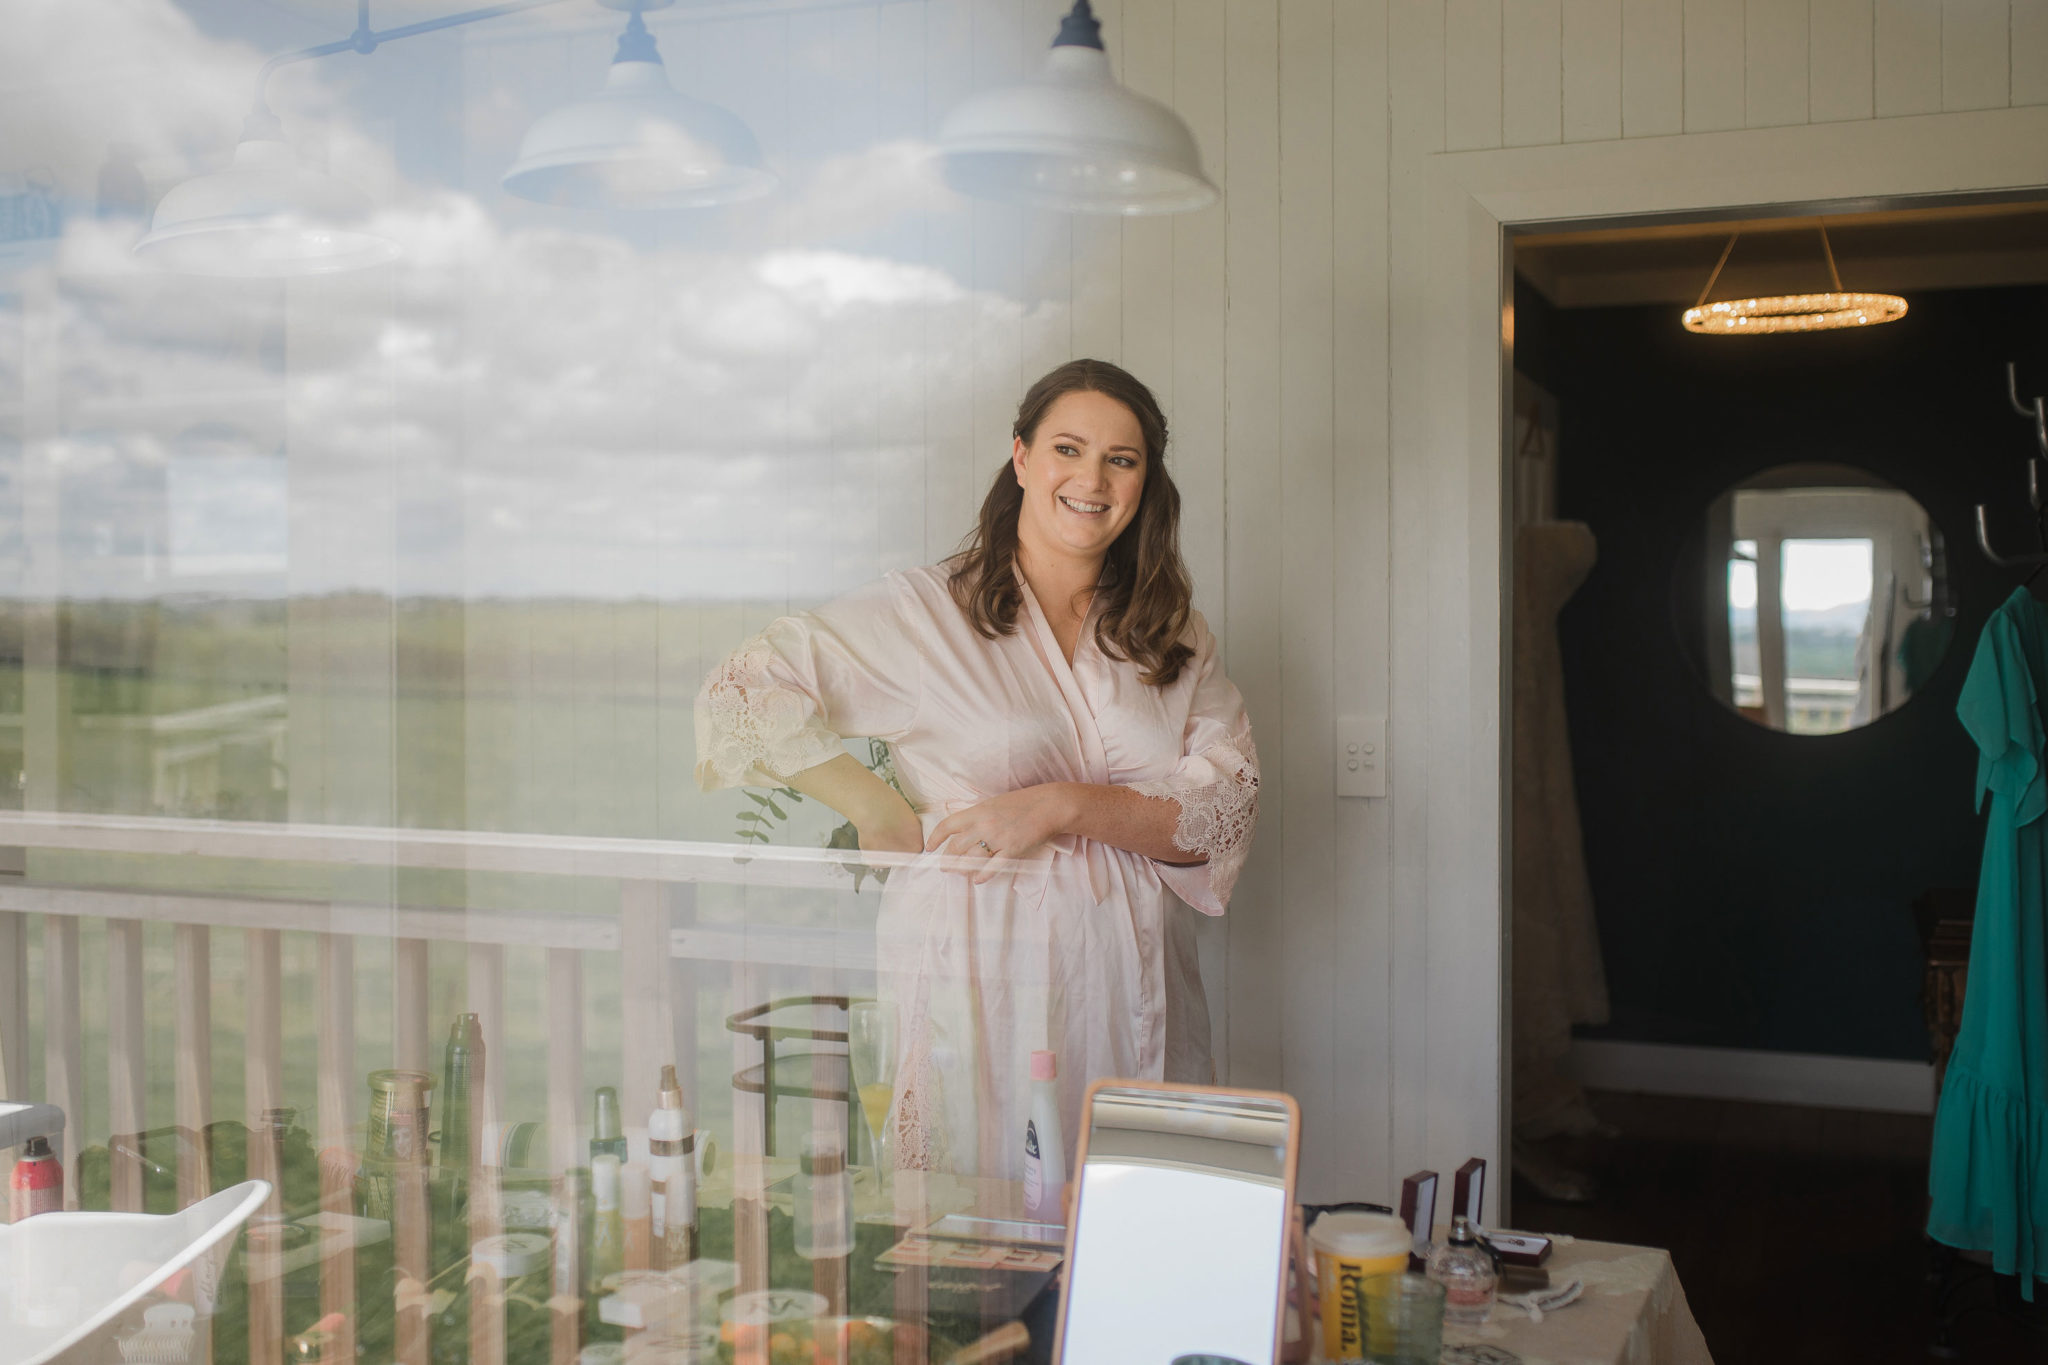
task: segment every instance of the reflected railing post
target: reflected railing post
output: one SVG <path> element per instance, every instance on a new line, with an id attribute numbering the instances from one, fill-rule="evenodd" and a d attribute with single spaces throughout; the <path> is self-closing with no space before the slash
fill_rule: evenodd
<path id="1" fill-rule="evenodd" d="M 431 1355 L 430 1275 L 431 1217 L 429 1206 L 428 1168 L 420 1153 L 413 1159 L 390 1163 L 392 1234 L 397 1277 L 394 1292 L 396 1319 L 396 1359 L 400 1365 L 428 1365 Z"/>
<path id="2" fill-rule="evenodd" d="M 662 884 L 638 879 L 621 882 L 621 1046 L 623 1124 L 644 1130 L 655 1103 L 660 1066 L 676 1060 L 665 1053 L 671 1034 L 668 1000 L 670 931 Z"/>
<path id="3" fill-rule="evenodd" d="M 67 915 L 46 915 L 43 924 L 43 983 L 45 1003 L 45 1101 L 62 1109 L 67 1117 L 60 1156 L 66 1173 L 65 1207 L 78 1209 L 78 1167 L 84 1098 L 81 1015 L 79 922 Z"/>
<path id="4" fill-rule="evenodd" d="M 472 1248 L 503 1233 L 502 1174 L 497 1151 L 486 1146 L 485 1135 L 497 1133 L 503 1111 L 504 1075 L 509 1059 L 504 1046 L 504 950 L 499 944 L 468 943 L 466 995 L 469 1012 L 477 1015 L 484 1044 L 481 1073 L 472 1075 L 470 1101 L 469 1243 Z M 502 1280 L 495 1268 L 473 1260 L 469 1269 L 471 1365 L 506 1365 L 506 1307 Z"/>
<path id="5" fill-rule="evenodd" d="M 322 1318 L 334 1325 L 321 1365 L 348 1365 L 356 1360 L 355 1241 L 353 1235 L 339 1234 L 333 1230 L 352 1227 L 354 1183 L 358 1162 L 356 1154 L 345 1144 L 322 1146 L 318 1158 L 323 1233 L 319 1275 Z"/>
<path id="6" fill-rule="evenodd" d="M 26 1097 L 31 1094 L 27 1051 L 29 1042 L 27 990 L 28 984 L 28 916 L 20 911 L 0 910 L 0 1096 Z"/>
<path id="7" fill-rule="evenodd" d="M 671 898 L 670 941 L 662 945 L 662 955 L 669 968 L 670 1014 L 670 1046 L 684 1094 L 685 1109 L 701 1123 L 703 1110 L 698 1071 L 698 1037 L 699 963 L 694 955 L 678 955 L 673 948 L 676 933 L 696 926 L 696 886 L 691 883 L 676 883 L 666 887 Z"/>
<path id="8" fill-rule="evenodd" d="M 352 1228 L 355 1213 L 353 1191 L 357 1162 L 351 1130 L 351 1083 L 354 1064 L 353 943 L 347 936 L 322 932 L 316 936 L 317 1128 L 321 1175 L 321 1201 L 324 1221 L 333 1229 Z M 343 1365 L 356 1359 L 356 1281 L 353 1236 L 329 1236 L 321 1262 L 320 1285 L 322 1316 L 341 1324 L 329 1346 L 328 1365 Z"/>
<path id="9" fill-rule="evenodd" d="M 109 1205 L 115 1211 L 140 1212 L 144 1210 L 141 1135 L 147 1127 L 143 952 L 142 922 L 134 919 L 106 920 L 109 1120 Z M 130 1137 L 132 1142 L 113 1141 L 117 1137 Z"/>
<path id="10" fill-rule="evenodd" d="M 395 943 L 393 953 L 393 1067 L 400 1069 L 434 1074 L 439 1071 L 432 1053 L 432 1031 L 428 1017 L 430 999 L 428 942 L 415 938 L 398 938 Z"/>
<path id="11" fill-rule="evenodd" d="M 175 1019 L 175 1117 L 184 1142 L 178 1168 L 178 1201 L 180 1208 L 189 1207 L 213 1192 L 206 1134 L 212 1098 L 210 932 L 206 925 L 178 924 L 173 929 L 173 954 L 176 990 Z"/>
<path id="12" fill-rule="evenodd" d="M 259 1217 L 273 1229 L 268 1240 L 250 1240 L 248 1339 L 251 1363 L 280 1361 L 284 1347 L 284 1290 L 282 1266 L 283 1168 L 282 1151 L 283 1125 L 268 1120 L 283 1116 L 282 1079 L 282 956 L 279 930 L 254 928 L 243 930 L 244 966 L 244 1114 L 252 1136 L 251 1150 L 262 1154 L 264 1169 L 259 1171 L 252 1160 L 249 1175 L 271 1181 L 273 1190 Z M 267 1138 L 259 1145 L 253 1140 L 259 1129 Z"/>
<path id="13" fill-rule="evenodd" d="M 509 1060 L 505 1040 L 505 948 L 498 943 L 470 942 L 467 946 L 467 968 L 466 987 L 469 1011 L 477 1015 L 482 1032 L 486 1064 L 481 1081 L 472 1091 L 472 1130 L 480 1143 L 483 1134 L 495 1132 L 504 1115 L 505 1075 Z M 500 1159 L 496 1153 L 482 1151 L 483 1164 L 496 1167 Z"/>
<path id="14" fill-rule="evenodd" d="M 546 953 L 546 1005 L 548 1032 L 547 1129 L 550 1145 L 548 1160 L 556 1191 L 557 1239 L 551 1276 L 551 1365 L 576 1365 L 581 1347 L 581 1248 L 577 1231 L 581 1183 L 574 1173 L 582 1164 L 577 1148 L 582 1066 L 582 955 L 577 949 L 549 948 Z"/>
<path id="15" fill-rule="evenodd" d="M 765 1111 L 772 1098 L 772 1076 L 764 1076 L 764 1091 L 759 1105 L 735 1087 L 733 1102 L 732 1214 L 734 1258 L 738 1268 L 738 1289 L 742 1294 L 769 1288 L 766 1193 Z M 757 969 L 741 957 L 732 962 L 728 1018 L 757 1004 Z M 732 1072 L 735 1078 L 756 1062 L 752 1052 L 758 1047 L 749 1034 L 734 1031 Z"/>
<path id="16" fill-rule="evenodd" d="M 581 1279 L 585 1249 L 581 1236 L 580 1207 L 586 1187 L 577 1169 L 560 1170 L 554 1180 L 554 1204 L 555 1232 L 552 1253 L 550 1310 L 551 1318 L 551 1365 L 578 1365 L 581 1346 Z"/>
<path id="17" fill-rule="evenodd" d="M 246 1178 L 267 1180 L 273 1188 L 247 1232 L 245 1257 L 248 1304 L 248 1359 L 251 1364 L 281 1360 L 283 1349 L 283 1271 L 285 1243 L 282 1191 L 285 1169 L 284 1149 L 290 1111 L 271 1107 L 252 1120 L 248 1127 Z"/>
<path id="18" fill-rule="evenodd" d="M 473 1138 L 468 1187 L 468 1241 L 471 1261 L 465 1271 L 470 1293 L 470 1365 L 505 1365 L 505 1302 L 502 1278 L 495 1266 L 475 1258 L 473 1249 L 502 1233 L 500 1170 L 482 1158 L 477 1140 Z"/>
<path id="19" fill-rule="evenodd" d="M 844 1216 L 850 1221 L 856 1150 L 850 1141 L 849 1121 L 857 1108 L 856 1090 L 849 1056 L 845 1078 L 845 1099 L 837 1101 L 814 1094 L 806 1104 L 809 1136 L 813 1152 L 835 1147 L 843 1152 L 843 1165 L 837 1178 L 845 1203 Z M 849 1255 L 820 1256 L 812 1260 L 813 1291 L 826 1301 L 828 1313 L 837 1316 L 848 1313 L 850 1274 Z M 815 998 L 830 997 L 839 987 L 837 964 L 813 966 L 809 973 L 809 993 Z M 813 1092 L 826 1088 L 829 1083 L 814 1060 L 811 1073 Z M 815 1189 L 820 1182 L 835 1179 L 829 1175 L 795 1182 L 798 1190 Z M 817 1237 L 837 1236 L 821 1229 Z"/>

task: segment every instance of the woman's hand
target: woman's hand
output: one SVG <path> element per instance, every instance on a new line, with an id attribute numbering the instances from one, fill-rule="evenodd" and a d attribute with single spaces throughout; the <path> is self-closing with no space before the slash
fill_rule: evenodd
<path id="1" fill-rule="evenodd" d="M 997 860 L 1026 857 L 1071 826 L 1075 805 L 1070 783 L 1047 783 L 1024 788 L 998 796 L 947 817 L 934 830 L 924 846 L 927 851 L 986 860 L 984 867 L 970 875 L 975 884 L 983 884 L 998 874 Z"/>

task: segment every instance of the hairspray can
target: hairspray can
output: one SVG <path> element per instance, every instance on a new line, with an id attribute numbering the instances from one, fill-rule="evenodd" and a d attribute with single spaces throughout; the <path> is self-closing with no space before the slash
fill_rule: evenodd
<path id="1" fill-rule="evenodd" d="M 22 1156 L 14 1166 L 10 1179 L 10 1222 L 17 1222 L 37 1214 L 61 1210 L 64 1202 L 62 1165 L 44 1136 L 35 1136 L 27 1139 Z"/>

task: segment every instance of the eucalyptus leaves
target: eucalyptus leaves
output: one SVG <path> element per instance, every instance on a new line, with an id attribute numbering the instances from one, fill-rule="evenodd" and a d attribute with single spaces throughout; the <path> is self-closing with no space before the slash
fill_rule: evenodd
<path id="1" fill-rule="evenodd" d="M 737 817 L 739 826 L 735 833 L 741 842 L 767 844 L 774 842 L 770 833 L 775 824 L 789 822 L 787 806 L 803 802 L 806 798 L 791 787 L 781 786 L 762 792 L 749 789 L 742 793 L 756 808 L 742 810 Z M 904 795 L 889 746 L 885 741 L 869 739 L 865 766 L 900 794 Z M 834 828 L 827 837 L 824 846 L 829 849 L 859 853 L 858 834 L 852 822 L 848 820 Z M 856 856 L 842 861 L 840 865 L 853 876 L 856 893 L 866 877 L 873 876 L 879 882 L 886 882 L 888 871 L 884 868 L 871 868 Z"/>

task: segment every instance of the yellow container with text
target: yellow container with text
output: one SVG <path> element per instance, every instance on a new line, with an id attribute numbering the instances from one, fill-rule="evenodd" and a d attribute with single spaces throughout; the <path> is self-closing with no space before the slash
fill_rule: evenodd
<path id="1" fill-rule="evenodd" d="M 1308 1238 L 1315 1251 L 1324 1358 L 1333 1361 L 1356 1360 L 1368 1355 L 1366 1285 L 1373 1278 L 1406 1272 L 1413 1240 L 1404 1222 L 1392 1215 L 1341 1212 L 1324 1214 L 1309 1228 Z"/>

